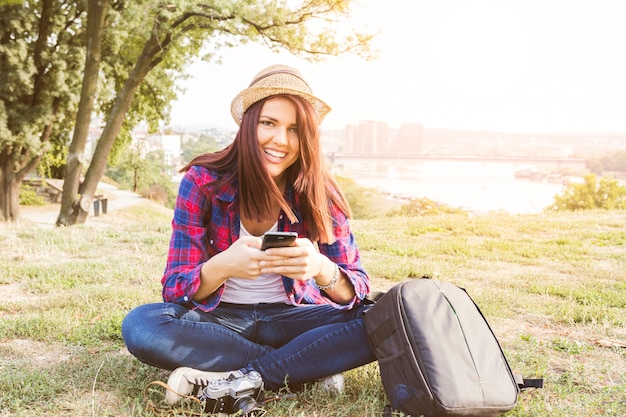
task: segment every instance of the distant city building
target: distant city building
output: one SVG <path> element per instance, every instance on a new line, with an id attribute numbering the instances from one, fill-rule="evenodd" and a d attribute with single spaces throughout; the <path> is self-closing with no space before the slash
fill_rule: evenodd
<path id="1" fill-rule="evenodd" d="M 347 154 L 352 154 L 356 153 L 356 146 L 355 144 L 357 140 L 356 135 L 357 137 L 357 131 L 356 126 L 352 125 L 347 125 L 345 130 L 346 130 L 344 141 L 343 152 Z"/>
<path id="2" fill-rule="evenodd" d="M 321 133 L 320 142 L 322 153 L 326 155 L 330 155 L 341 152 L 345 152 L 345 132 L 342 130 L 322 130 Z"/>
<path id="3" fill-rule="evenodd" d="M 369 120 L 367 121 L 361 121 L 358 126 L 348 125 L 346 128 L 346 153 L 351 153 L 365 155 L 383 154 L 388 152 L 389 140 L 389 129 L 386 122 Z"/>
<path id="4" fill-rule="evenodd" d="M 390 148 L 390 153 L 408 155 L 414 155 L 423 153 L 424 147 L 424 129 L 422 125 L 417 123 L 405 123 L 401 125 L 396 137 Z"/>
<path id="5" fill-rule="evenodd" d="M 157 151 L 163 151 L 164 162 L 167 166 L 178 167 L 182 166 L 182 160 L 181 158 L 182 152 L 181 148 L 183 135 L 179 133 L 166 133 L 158 132 L 160 133 L 151 134 L 146 138 L 147 146 L 145 149 L 146 152 Z"/>
<path id="6" fill-rule="evenodd" d="M 528 157 L 578 158 L 596 157 L 626 149 L 626 133 L 571 132 L 557 133 L 529 133 L 474 131 L 428 128 L 418 123 L 404 123 L 398 128 L 390 128 L 386 122 L 373 120 L 364 120 L 355 125 L 348 125 L 343 129 L 322 129 L 320 138 L 323 155 L 333 162 L 336 155 L 368 156 L 429 155 L 513 156 Z M 181 145 L 205 135 L 212 136 L 222 148 L 233 142 L 236 132 L 231 129 L 224 129 L 214 125 L 200 126 L 193 129 L 168 129 L 161 133 L 149 134 L 145 124 L 139 124 L 132 132 L 133 141 L 130 146 L 145 156 L 148 152 L 156 150 L 162 151 L 166 162 L 176 173 L 181 166 Z M 94 118 L 90 125 L 88 141 L 85 152 L 86 158 L 90 159 L 100 137 L 104 123 L 101 118 Z"/>

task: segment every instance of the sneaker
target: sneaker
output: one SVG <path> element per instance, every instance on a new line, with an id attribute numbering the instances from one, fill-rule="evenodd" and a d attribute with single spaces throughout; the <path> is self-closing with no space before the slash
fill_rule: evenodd
<path id="1" fill-rule="evenodd" d="M 165 395 L 165 400 L 168 405 L 174 405 L 180 401 L 183 397 L 198 393 L 209 384 L 209 381 L 228 377 L 231 372 L 215 372 L 203 371 L 187 367 L 181 367 L 174 370 L 171 374 L 167 382 L 167 387 Z"/>
<path id="2" fill-rule="evenodd" d="M 337 374 L 333 375 L 317 380 L 318 383 L 322 384 L 323 389 L 327 392 L 339 394 L 343 393 L 344 389 L 344 378 L 342 372 Z"/>

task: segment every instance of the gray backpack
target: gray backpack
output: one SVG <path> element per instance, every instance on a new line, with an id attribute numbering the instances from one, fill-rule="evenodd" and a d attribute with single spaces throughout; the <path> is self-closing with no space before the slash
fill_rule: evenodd
<path id="1" fill-rule="evenodd" d="M 364 318 L 370 344 L 378 360 L 383 387 L 391 404 L 389 408 L 403 412 L 414 417 L 465 416 L 498 416 L 514 408 L 521 388 L 542 386 L 542 380 L 522 380 L 513 374 L 498 341 L 476 304 L 464 290 L 454 285 L 426 278 L 414 279 L 397 285 L 377 299 Z"/>

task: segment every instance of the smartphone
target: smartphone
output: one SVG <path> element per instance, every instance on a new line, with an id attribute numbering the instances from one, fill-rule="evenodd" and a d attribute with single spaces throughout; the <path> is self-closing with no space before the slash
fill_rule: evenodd
<path id="1" fill-rule="evenodd" d="M 260 250 L 265 250 L 270 248 L 281 247 L 285 247 L 292 246 L 295 242 L 298 236 L 296 232 L 266 232 L 263 237 L 262 245 Z"/>

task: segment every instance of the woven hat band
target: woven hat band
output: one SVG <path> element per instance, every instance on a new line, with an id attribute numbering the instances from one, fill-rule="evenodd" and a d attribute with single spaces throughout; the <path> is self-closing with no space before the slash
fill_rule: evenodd
<path id="1" fill-rule="evenodd" d="M 249 87 L 253 87 L 255 84 L 264 79 L 271 76 L 279 74 L 287 74 L 296 77 L 304 83 L 310 92 L 312 92 L 312 90 L 306 81 L 306 80 L 303 79 L 299 73 L 289 70 L 284 69 L 282 70 L 277 70 L 269 72 L 265 74 L 261 75 L 253 80 L 250 84 Z"/>

